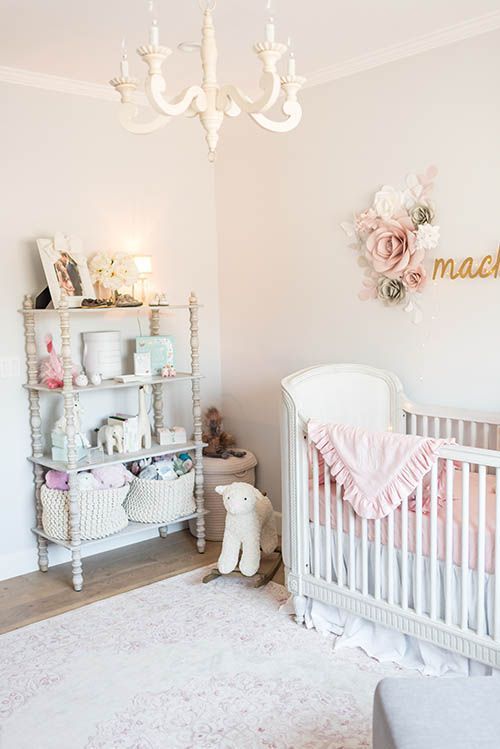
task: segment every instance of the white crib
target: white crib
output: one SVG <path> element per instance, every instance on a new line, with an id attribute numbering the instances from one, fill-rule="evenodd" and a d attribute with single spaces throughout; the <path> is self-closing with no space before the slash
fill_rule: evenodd
<path id="1" fill-rule="evenodd" d="M 494 667 L 500 667 L 500 556 L 496 555 L 500 542 L 500 415 L 417 405 L 405 396 L 400 382 L 392 373 L 350 363 L 312 367 L 285 378 L 282 384 L 283 546 L 288 589 L 294 594 L 297 612 L 303 608 L 304 597 L 335 605 L 361 617 L 427 641 Z M 456 444 L 444 446 L 439 451 L 439 461 L 446 461 L 446 507 L 438 505 L 438 465 L 432 468 L 430 487 L 430 513 L 422 512 L 422 482 L 417 488 L 414 512 L 408 508 L 408 499 L 404 497 L 400 507 L 383 520 L 367 520 L 357 516 L 349 503 L 342 501 L 341 489 L 326 480 L 321 484 L 317 449 L 307 438 L 307 423 L 310 418 L 352 425 L 374 430 L 393 430 L 403 433 L 456 438 Z"/>

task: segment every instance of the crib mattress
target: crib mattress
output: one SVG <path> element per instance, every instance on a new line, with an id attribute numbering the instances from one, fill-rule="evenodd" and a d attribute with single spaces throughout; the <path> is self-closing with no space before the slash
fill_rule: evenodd
<path id="1" fill-rule="evenodd" d="M 496 503 L 495 488 L 496 482 L 494 476 L 487 476 L 485 550 L 485 572 L 494 573 Z M 469 568 L 477 569 L 478 535 L 478 473 L 471 473 L 469 493 Z M 455 470 L 454 475 L 453 528 L 453 560 L 456 565 L 461 565 L 462 547 L 462 470 Z M 437 557 L 444 562 L 446 555 L 446 508 L 439 505 L 437 528 Z M 424 556 L 430 556 L 430 514 L 422 513 L 422 552 Z M 416 544 L 416 512 L 408 511 L 408 550 L 414 553 Z M 402 543 L 402 512 L 400 506 L 394 513 L 394 546 L 400 550 Z M 331 489 L 331 527 L 337 529 L 337 517 L 335 491 L 335 485 L 332 480 Z M 324 485 L 319 487 L 319 508 L 320 524 L 325 525 L 325 496 Z M 388 537 L 387 518 L 380 521 L 381 529 L 381 544 L 387 545 Z M 343 531 L 348 529 L 350 505 L 343 501 Z M 373 542 L 375 533 L 375 521 L 368 519 L 368 539 Z M 355 514 L 355 528 L 356 536 L 361 537 L 361 519 Z M 314 521 L 312 490 L 310 496 L 310 521 Z"/>

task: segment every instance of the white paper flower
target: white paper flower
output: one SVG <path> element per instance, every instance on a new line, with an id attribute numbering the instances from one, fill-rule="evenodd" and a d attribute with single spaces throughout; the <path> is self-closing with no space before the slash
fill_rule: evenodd
<path id="1" fill-rule="evenodd" d="M 431 251 L 437 248 L 440 238 L 440 227 L 426 223 L 418 226 L 416 237 L 416 250 Z"/>
<path id="2" fill-rule="evenodd" d="M 112 261 L 111 257 L 105 253 L 101 252 L 93 256 L 90 260 L 88 265 L 92 281 L 95 283 L 100 283 L 104 285 L 110 274 L 111 273 Z"/>
<path id="3" fill-rule="evenodd" d="M 134 284 L 138 278 L 138 272 L 136 264 L 131 256 L 124 255 L 115 258 L 113 265 L 114 272 L 116 277 L 121 280 L 121 285 L 126 287 Z"/>
<path id="4" fill-rule="evenodd" d="M 385 185 L 376 193 L 373 206 L 376 213 L 379 217 L 385 220 L 388 220 L 392 218 L 401 210 L 402 204 L 402 200 L 401 193 L 393 188 L 392 186 Z"/>

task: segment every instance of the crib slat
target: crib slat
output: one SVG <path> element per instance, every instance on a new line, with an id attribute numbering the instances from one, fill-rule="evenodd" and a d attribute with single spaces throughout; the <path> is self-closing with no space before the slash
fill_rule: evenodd
<path id="1" fill-rule="evenodd" d="M 486 494 L 486 466 L 480 464 L 478 470 L 479 475 L 478 512 L 478 549 L 477 572 L 477 635 L 483 635 L 485 627 L 485 603 L 484 599 L 485 589 L 485 535 L 486 531 L 485 524 Z"/>
<path id="2" fill-rule="evenodd" d="M 433 431 L 433 435 L 436 439 L 440 437 L 440 418 L 435 416 L 433 421 L 434 423 Z"/>
<path id="3" fill-rule="evenodd" d="M 469 518 L 470 468 L 469 463 L 462 463 L 462 521 L 461 544 L 462 548 L 461 559 L 461 629 L 468 629 L 469 589 L 469 528 L 470 522 Z"/>
<path id="4" fill-rule="evenodd" d="M 458 424 L 458 443 L 461 445 L 465 444 L 464 443 L 464 421 L 459 419 Z"/>
<path id="5" fill-rule="evenodd" d="M 437 597 L 438 590 L 437 567 L 437 538 L 438 484 L 438 474 L 439 466 L 437 461 L 432 467 L 431 472 L 431 493 L 430 516 L 430 573 L 431 577 L 430 582 L 430 615 L 431 619 L 437 619 L 438 603 Z"/>
<path id="6" fill-rule="evenodd" d="M 325 574 L 327 583 L 332 583 L 332 568 L 331 547 L 332 539 L 331 516 L 331 482 L 329 472 L 325 462 L 324 473 L 324 484 L 325 506 L 325 521 L 324 525 L 325 537 Z"/>
<path id="7" fill-rule="evenodd" d="M 423 417 L 422 415 L 422 436 L 427 437 L 428 435 L 428 417 L 424 415 Z"/>
<path id="8" fill-rule="evenodd" d="M 447 438 L 451 438 L 452 436 L 452 421 L 450 418 L 446 418 L 446 436 Z"/>
<path id="9" fill-rule="evenodd" d="M 390 605 L 394 603 L 394 512 L 392 512 L 386 517 L 387 525 L 387 533 L 388 537 L 387 552 L 387 601 Z"/>
<path id="10" fill-rule="evenodd" d="M 417 434 L 417 418 L 416 414 L 411 414 L 410 423 L 410 432 L 413 436 Z"/>
<path id="11" fill-rule="evenodd" d="M 401 605 L 403 609 L 408 609 L 408 497 L 404 497 L 401 506 Z"/>
<path id="12" fill-rule="evenodd" d="M 367 522 L 368 522 L 366 518 L 362 518 L 361 521 L 362 547 L 362 594 L 366 596 L 368 593 L 368 543 Z"/>
<path id="13" fill-rule="evenodd" d="M 416 492 L 415 515 L 415 610 L 416 614 L 422 614 L 422 505 L 423 491 L 422 480 L 420 480 L 417 486 Z"/>
<path id="14" fill-rule="evenodd" d="M 446 624 L 452 624 L 452 609 L 453 605 L 452 592 L 453 558 L 453 490 L 454 468 L 453 460 L 447 458 L 446 465 L 446 539 L 445 562 L 445 620 Z"/>
<path id="15" fill-rule="evenodd" d="M 495 529 L 495 547 L 494 551 L 495 557 L 495 578 L 494 601 L 494 640 L 500 640 L 500 555 L 499 551 L 500 545 L 500 469 L 496 468 L 496 500 Z"/>
<path id="16" fill-rule="evenodd" d="M 477 423 L 473 421 L 472 421 L 470 425 L 470 445 L 475 448 L 477 441 Z"/>
<path id="17" fill-rule="evenodd" d="M 336 502 L 337 524 L 337 582 L 340 588 L 344 583 L 343 579 L 344 577 L 343 573 L 344 571 L 343 567 L 344 563 L 343 556 L 343 511 L 342 488 L 337 482 L 336 487 Z"/>
<path id="18" fill-rule="evenodd" d="M 314 560 L 314 577 L 320 580 L 320 539 L 319 494 L 319 470 L 318 451 L 315 445 L 312 446 L 312 468 L 313 490 L 313 526 L 314 548 L 313 552 Z"/>
<path id="19" fill-rule="evenodd" d="M 482 447 L 485 449 L 489 449 L 490 427 L 489 423 L 484 423 L 483 426 L 483 440 Z"/>
<path id="20" fill-rule="evenodd" d="M 375 556 L 374 569 L 374 595 L 375 599 L 380 599 L 381 595 L 380 584 L 380 560 L 381 542 L 380 519 L 374 519 L 374 552 Z"/>
<path id="21" fill-rule="evenodd" d="M 351 504 L 349 502 L 348 506 L 349 514 L 348 518 L 349 538 L 349 589 L 353 592 L 356 588 L 356 569 L 355 546 L 355 514 Z"/>

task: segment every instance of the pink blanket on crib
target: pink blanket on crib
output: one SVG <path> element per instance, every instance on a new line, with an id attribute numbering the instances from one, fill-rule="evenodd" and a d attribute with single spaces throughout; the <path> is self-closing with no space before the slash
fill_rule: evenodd
<path id="1" fill-rule="evenodd" d="M 342 424 L 329 424 L 311 420 L 308 425 L 309 438 L 316 446 L 329 468 L 332 478 L 344 488 L 344 499 L 349 501 L 358 515 L 370 519 L 379 519 L 386 516 L 400 505 L 404 497 L 409 496 L 435 463 L 439 448 L 451 440 L 404 435 L 391 432 L 374 432 Z"/>

